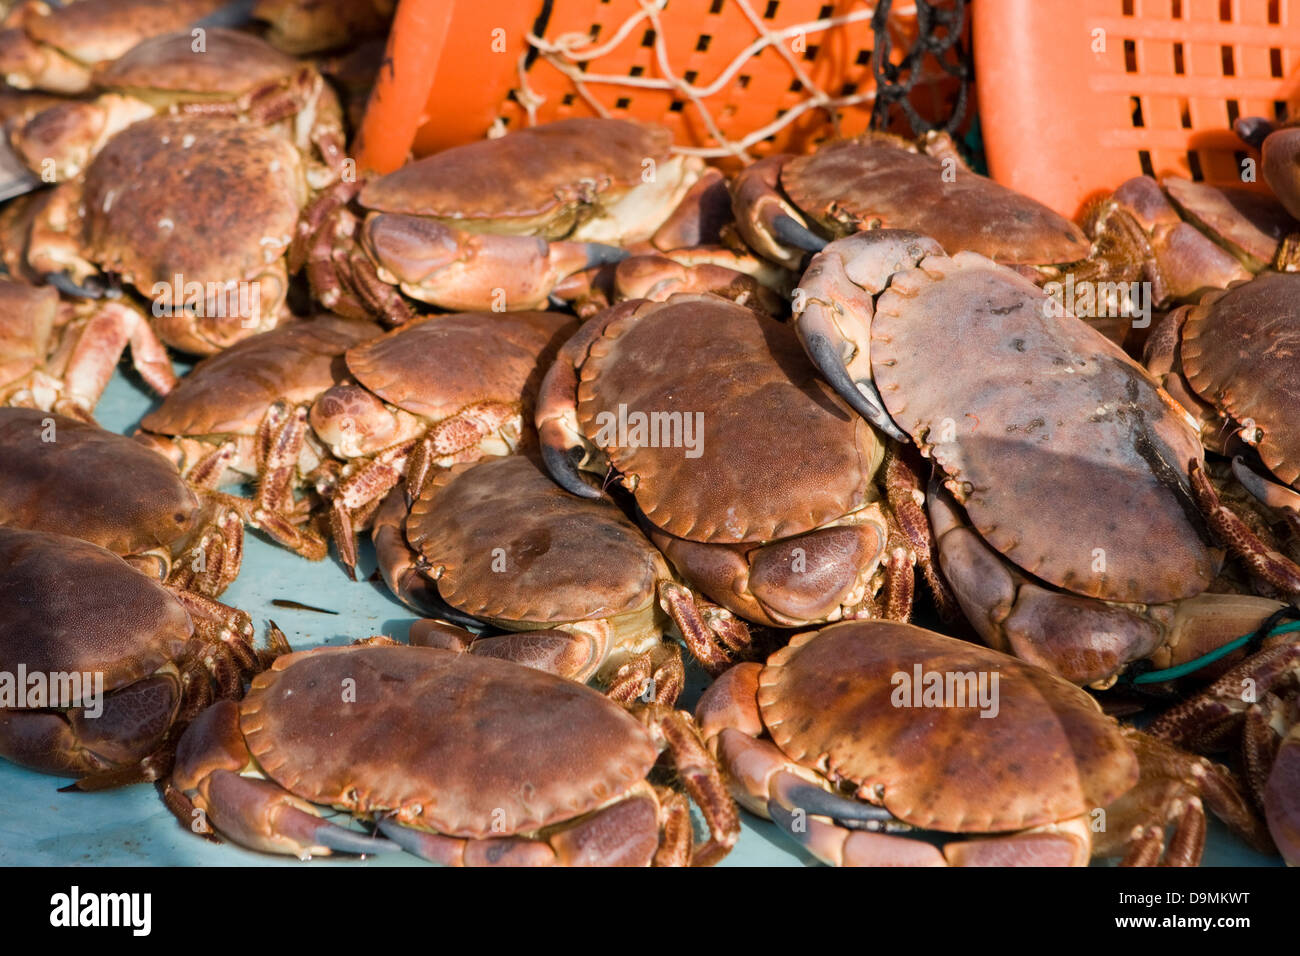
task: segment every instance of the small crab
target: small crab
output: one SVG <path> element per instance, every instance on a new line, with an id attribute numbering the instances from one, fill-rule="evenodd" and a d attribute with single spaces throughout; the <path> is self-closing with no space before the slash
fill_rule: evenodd
<path id="1" fill-rule="evenodd" d="M 576 329 L 573 317 L 558 313 L 557 312 L 467 313 L 425 318 L 348 349 L 346 360 L 353 382 L 337 385 L 322 393 L 311 406 L 310 423 L 317 437 L 344 463 L 331 494 L 331 526 L 340 557 L 350 575 L 356 565 L 355 535 L 388 491 L 405 476 L 411 496 L 419 496 L 432 470 L 490 455 L 512 454 L 518 443 L 540 378 L 559 346 Z"/>
<path id="2" fill-rule="evenodd" d="M 798 269 L 806 253 L 820 251 L 828 241 L 865 229 L 904 229 L 935 237 L 946 249 L 976 251 L 1006 265 L 1033 267 L 1081 262 L 1091 255 L 1088 240 L 1077 226 L 1041 204 L 968 170 L 948 136 L 933 133 L 919 147 L 890 134 L 868 133 L 856 138 L 833 142 L 804 157 L 781 154 L 765 158 L 745 168 L 732 183 L 733 204 L 738 232 L 755 252 L 791 269 Z"/>
<path id="3" fill-rule="evenodd" d="M 59 287 L 84 295 L 87 281 L 103 272 L 117 276 L 151 302 L 152 325 L 163 342 L 185 352 L 206 356 L 276 324 L 287 311 L 288 278 L 284 258 L 307 193 L 301 156 L 289 140 L 272 131 L 227 118 L 176 115 L 144 119 L 111 138 L 80 178 L 61 184 L 33 224 L 28 253 L 29 264 Z"/>
<path id="4" fill-rule="evenodd" d="M 666 128 L 622 120 L 581 118 L 549 123 L 431 155 L 364 184 L 343 183 L 320 197 L 304 215 L 293 261 L 305 266 L 315 295 L 325 307 L 347 314 L 375 314 L 397 325 L 413 315 L 397 289 L 415 299 L 449 310 L 530 310 L 544 306 L 557 283 L 575 272 L 623 257 L 610 243 L 632 243 L 649 238 L 671 215 L 699 175 L 700 162 L 671 152 L 671 137 Z M 362 212 L 349 209 L 354 197 Z"/>
<path id="5" fill-rule="evenodd" d="M 218 597 L 238 574 L 242 555 L 242 514 L 221 495 L 190 486 L 171 464 L 132 439 L 72 419 L 33 409 L 0 408 L 0 445 L 6 452 L 0 459 L 0 525 L 69 535 L 87 540 L 125 558 L 129 563 L 167 585 L 212 597 Z"/>
<path id="6" fill-rule="evenodd" d="M 536 416 L 544 459 L 555 480 L 574 494 L 593 499 L 602 493 L 582 479 L 583 470 L 621 482 L 634 496 L 652 538 L 689 585 L 746 620 L 770 626 L 797 626 L 855 615 L 905 617 L 911 612 L 913 563 L 928 558 L 928 535 L 918 485 L 899 458 L 886 455 L 885 441 L 820 382 L 790 327 L 716 296 L 678 294 L 661 303 L 631 300 L 589 321 L 563 348 L 542 384 Z"/>
<path id="7" fill-rule="evenodd" d="M 57 93 L 79 94 L 91 89 L 93 69 L 99 64 L 114 60 L 148 37 L 186 28 L 219 11 L 229 0 L 80 0 L 74 3 L 29 3 L 21 13 L 21 23 L 0 32 L 0 74 L 10 86 L 20 89 L 39 89 Z"/>
<path id="8" fill-rule="evenodd" d="M 446 616 L 442 608 L 516 633 L 479 639 L 470 651 L 507 658 L 582 681 L 594 678 L 611 687 L 611 696 L 626 702 L 641 694 L 646 680 L 653 680 L 655 700 L 670 704 L 676 700 L 684 678 L 679 650 L 663 641 L 671 619 L 694 656 L 710 671 L 719 672 L 749 643 L 748 629 L 728 612 L 698 597 L 674 580 L 661 554 L 611 501 L 576 498 L 557 486 L 532 457 L 520 455 L 457 466 L 434 476 L 412 506 L 402 535 L 376 535 L 376 548 L 385 578 L 402 599 L 423 612 Z"/>
<path id="9" fill-rule="evenodd" d="M 0 526 L 0 672 L 43 676 L 50 690 L 45 700 L 10 701 L 0 708 L 0 756 L 42 772 L 84 778 L 80 786 L 89 789 L 157 778 L 167 772 L 178 731 L 217 694 L 223 697 L 240 697 L 243 677 L 256 672 L 266 661 L 252 646 L 253 630 L 247 615 L 215 602 L 167 589 L 114 554 L 80 538 Z M 63 681 L 59 675 L 75 675 L 91 681 Z"/>
<path id="10" fill-rule="evenodd" d="M 1056 304 L 1028 278 L 972 252 L 947 257 L 934 240 L 901 231 L 878 230 L 834 242 L 813 259 L 800 284 L 804 307 L 795 322 L 809 354 L 843 398 L 880 428 L 901 433 L 936 464 L 936 487 L 927 499 L 944 573 L 966 615 L 985 640 L 1078 683 L 1107 682 L 1125 666 L 1195 634 L 1202 651 L 1251 629 L 1276 608 L 1275 602 L 1238 595 L 1208 596 L 1194 604 L 1182 603 L 1205 592 L 1221 569 L 1223 556 L 1215 537 L 1229 531 L 1205 478 L 1203 450 L 1188 416 L 1121 349 Z M 1249 543 L 1233 541 L 1234 555 L 1249 559 Z"/>
<path id="11" fill-rule="evenodd" d="M 281 132 L 304 156 L 308 182 L 313 189 L 321 189 L 338 179 L 343 151 L 342 113 L 335 94 L 315 68 L 289 57 L 253 35 L 219 28 L 206 29 L 201 49 L 189 30 L 153 37 L 138 44 L 123 56 L 94 70 L 94 87 L 102 93 L 93 100 L 71 100 L 38 112 L 10 131 L 10 141 L 21 158 L 46 181 L 63 181 L 77 176 L 112 137 L 139 120 L 164 112 L 207 115 L 230 115 Z"/>
<path id="12" fill-rule="evenodd" d="M 311 650 L 283 656 L 257 678 L 242 703 L 220 702 L 197 719 L 182 738 L 165 800 L 188 829 L 200 810 L 215 831 L 249 848 L 307 858 L 334 852 L 367 853 L 399 847 L 434 862 L 453 865 L 708 865 L 726 855 L 738 836 L 739 817 L 689 715 L 655 704 L 629 711 L 581 684 L 505 661 L 431 648 L 381 644 Z M 670 753 L 679 779 L 704 814 L 711 837 L 695 847 L 686 795 L 646 780 L 662 751 Z M 375 822 L 388 840 L 370 837 L 320 819 L 320 805 Z"/>
<path id="13" fill-rule="evenodd" d="M 311 498 L 295 499 L 296 489 L 315 487 L 316 472 L 329 453 L 318 445 L 307 424 L 308 409 L 317 396 L 344 378 L 343 353 L 350 347 L 380 333 L 375 324 L 322 315 L 308 321 L 297 321 L 241 342 L 198 364 L 163 402 L 143 418 L 138 438 L 175 463 L 190 484 L 214 489 L 230 478 L 256 478 L 256 498 L 243 506 L 245 520 L 282 545 L 312 559 L 323 559 L 328 546 L 311 524 Z"/>
<path id="14" fill-rule="evenodd" d="M 1140 763 L 1139 754 L 1157 750 L 1160 744 L 1139 745 L 1082 690 L 1038 668 L 976 645 L 896 622 L 846 622 L 798 635 L 764 664 L 738 664 L 706 690 L 695 711 L 702 730 L 742 807 L 774 820 L 819 859 L 837 865 L 1022 865 L 1047 866 L 1086 865 L 1092 853 L 1130 846 L 1126 864 L 1143 864 L 1161 859 L 1168 824 L 1175 827 L 1164 858 L 1170 865 L 1194 865 L 1200 860 L 1205 824 L 1199 792 L 1236 828 L 1249 831 L 1250 817 L 1229 776 L 1217 775 L 1203 788 L 1206 770 L 1195 760 Z M 1117 803 L 1136 789 L 1143 799 Z M 1105 837 L 1094 836 L 1101 820 Z"/>

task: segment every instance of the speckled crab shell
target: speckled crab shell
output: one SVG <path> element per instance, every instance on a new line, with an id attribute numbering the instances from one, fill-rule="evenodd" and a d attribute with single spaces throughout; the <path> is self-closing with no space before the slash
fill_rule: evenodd
<path id="1" fill-rule="evenodd" d="M 793 761 L 881 804 L 897 818 L 919 827 L 953 833 L 1006 832 L 1062 821 L 1108 805 L 1136 784 L 1139 764 L 1117 726 L 1086 692 L 1040 669 L 989 649 L 901 623 L 857 620 L 802 634 L 771 656 L 759 676 L 758 701 L 762 718 L 776 746 Z M 926 674 L 997 674 L 997 716 L 984 718 L 980 705 L 917 707 L 911 695 L 898 707 L 899 673 L 914 681 L 917 666 Z"/>
<path id="2" fill-rule="evenodd" d="M 465 230 L 537 235 L 545 239 L 580 238 L 582 221 L 592 204 L 603 207 L 642 183 L 645 159 L 666 164 L 670 159 L 671 134 L 665 127 L 622 120 L 575 118 L 522 129 L 500 138 L 480 141 L 433 154 L 368 183 L 360 193 L 360 204 L 373 211 L 425 216 Z"/>
<path id="3" fill-rule="evenodd" d="M 119 90 L 163 105 L 174 99 L 195 100 L 195 95 L 229 99 L 287 79 L 303 68 L 302 64 L 253 35 L 223 28 L 210 28 L 205 31 L 205 45 L 202 51 L 194 50 L 194 37 L 189 30 L 155 36 L 141 42 L 120 58 L 99 66 L 93 73 L 94 84 L 101 88 Z"/>
<path id="4" fill-rule="evenodd" d="M 200 503 L 171 462 L 135 441 L 95 426 L 34 409 L 0 408 L 0 494 L 0 526 L 17 527 L 68 535 L 86 540 L 119 555 L 131 555 L 169 545 L 195 528 Z M 54 440 L 47 440 L 52 423 Z"/>
<path id="5" fill-rule="evenodd" d="M 1047 295 L 1019 274 L 970 252 L 951 257 L 929 256 L 916 268 L 897 274 L 878 299 L 871 327 L 871 371 L 890 415 L 945 472 L 980 535 L 1011 562 L 1054 585 L 1090 597 L 1133 603 L 1160 603 L 1201 593 L 1215 576 L 1222 556 L 1204 540 L 1187 487 L 1189 466 L 1204 459 L 1196 428 L 1185 413 L 1123 351 L 1074 316 L 1049 316 Z"/>
<path id="6" fill-rule="evenodd" d="M 359 383 L 386 402 L 437 422 L 478 401 L 520 402 L 520 395 L 533 393 L 548 362 L 544 358 L 554 353 L 576 326 L 574 318 L 562 313 L 521 311 L 504 313 L 484 312 L 435 316 L 402 326 L 382 336 L 349 349 L 346 366 Z"/>
<path id="7" fill-rule="evenodd" d="M 180 656 L 192 634 L 191 618 L 177 599 L 156 581 L 140 573 L 120 557 L 86 541 L 57 534 L 0 527 L 0 662 L 0 671 L 15 674 L 20 664 L 30 673 L 82 672 L 103 673 L 104 691 L 115 690 L 154 674 L 162 665 Z M 72 706 L 78 702 L 64 700 L 58 706 Z"/>
<path id="8" fill-rule="evenodd" d="M 1184 374 L 1199 396 L 1239 423 L 1249 420 L 1255 425 L 1259 455 L 1271 472 L 1284 482 L 1295 486 L 1300 479 L 1300 348 L 1300 275 L 1270 272 L 1209 295 L 1189 312 L 1183 331 L 1181 350 Z"/>
<path id="9" fill-rule="evenodd" d="M 554 624 L 603 619 L 644 608 L 655 599 L 656 584 L 671 577 L 663 559 L 631 521 L 608 500 L 579 499 L 558 487 L 536 462 L 523 455 L 458 466 L 439 474 L 412 507 L 406 525 L 408 540 L 433 566 L 444 569 L 437 583 L 440 596 L 454 607 L 473 616 L 514 623 Z M 505 554 L 505 570 L 494 566 L 498 554 Z"/>
<path id="10" fill-rule="evenodd" d="M 255 679 L 240 707 L 240 723 L 250 751 L 268 777 L 304 800 L 364 814 L 403 810 L 403 821 L 447 836 L 476 839 L 530 832 L 576 818 L 616 799 L 645 778 L 658 754 L 647 729 L 618 705 L 579 683 L 496 659 L 419 647 L 370 646 L 317 649 L 283 656 Z M 345 680 L 355 681 L 355 702 L 339 692 Z"/>
<path id="11" fill-rule="evenodd" d="M 270 130 L 223 117 L 159 116 L 137 122 L 110 140 L 85 173 L 86 238 L 90 257 L 105 270 L 118 273 L 148 296 L 155 283 L 171 284 L 179 274 L 184 282 L 231 283 L 256 279 L 283 255 L 292 240 L 299 213 L 308 193 L 300 154 L 287 139 Z"/>
<path id="12" fill-rule="evenodd" d="M 855 511 L 873 499 L 872 482 L 883 455 L 883 443 L 865 421 L 850 410 L 818 376 L 791 327 L 714 296 L 678 294 L 663 303 L 640 302 L 610 324 L 581 367 L 577 396 L 578 421 L 588 439 L 602 448 L 635 492 L 638 506 L 650 522 L 671 535 L 703 543 L 766 541 L 801 534 Z M 617 420 L 620 404 L 629 412 L 677 412 L 684 416 L 703 415 L 700 457 L 688 457 L 684 448 L 620 447 L 601 443 L 601 423 Z"/>
<path id="13" fill-rule="evenodd" d="M 140 425 L 145 431 L 172 436 L 198 436 L 214 434 L 254 434 L 269 406 L 282 399 L 298 405 L 309 403 L 338 382 L 346 372 L 343 357 L 347 349 L 382 332 L 378 325 L 325 314 L 308 321 L 297 322 L 248 338 L 199 363 Z"/>
<path id="14" fill-rule="evenodd" d="M 948 251 L 972 250 L 1006 264 L 1040 265 L 1079 262 L 1089 255 L 1089 243 L 1078 226 L 1044 206 L 989 179 L 958 167 L 947 177 L 943 160 L 923 153 L 896 137 L 868 134 L 863 137 L 831 143 L 810 154 L 792 159 L 781 172 L 781 186 L 794 204 L 834 234 L 841 235 L 869 226 L 904 229 L 935 238 Z"/>

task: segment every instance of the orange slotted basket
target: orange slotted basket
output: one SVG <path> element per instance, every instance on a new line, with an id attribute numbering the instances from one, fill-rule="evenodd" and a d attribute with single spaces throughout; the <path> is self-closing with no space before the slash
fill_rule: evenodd
<path id="1" fill-rule="evenodd" d="M 1287 117 L 1300 108 L 1300 0 L 980 0 L 973 4 L 974 50 L 985 150 L 993 177 L 1071 217 L 1092 197 L 1107 192 L 1131 176 L 1175 174 L 1220 185 L 1243 185 L 1243 162 L 1254 155 L 1230 130 L 1237 116 Z"/>
<path id="2" fill-rule="evenodd" d="M 388 56 L 357 140 L 360 167 L 385 173 L 407 160 L 482 137 L 491 130 L 577 116 L 606 115 L 667 124 L 680 146 L 755 156 L 776 149 L 801 150 L 833 134 L 851 135 L 867 128 L 872 108 L 873 3 L 862 0 L 546 0 L 401 0 L 389 41 Z M 959 84 L 935 64 L 914 87 L 911 102 L 927 119 L 946 119 Z M 914 4 L 895 2 L 889 21 L 896 63 L 917 37 Z M 831 110 L 838 115 L 838 131 L 829 118 Z"/>

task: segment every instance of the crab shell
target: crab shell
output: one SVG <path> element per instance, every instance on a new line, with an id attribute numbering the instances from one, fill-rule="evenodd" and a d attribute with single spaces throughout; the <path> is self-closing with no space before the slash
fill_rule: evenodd
<path id="1" fill-rule="evenodd" d="M 503 661 L 427 648 L 396 646 L 319 648 L 283 656 L 256 678 L 240 706 L 240 726 L 251 754 L 266 776 L 303 800 L 363 815 L 394 814 L 406 825 L 453 837 L 479 839 L 534 832 L 617 802 L 646 778 L 659 753 L 645 727 L 618 705 L 580 684 Z M 186 754 L 183 744 L 177 755 L 177 781 L 184 789 Z M 658 832 L 652 827 L 646 859 L 653 853 Z M 345 702 L 344 685 L 356 689 Z"/>
<path id="2" fill-rule="evenodd" d="M 160 116 L 138 122 L 111 139 L 86 172 L 84 192 L 86 242 L 89 256 L 104 270 L 117 273 L 154 301 L 159 337 L 172 346 L 198 354 L 209 354 L 274 325 L 288 290 L 284 261 L 307 190 L 301 155 L 288 140 L 272 131 L 222 118 Z M 196 282 L 203 291 L 203 316 L 193 316 L 181 305 L 189 296 L 184 287 Z M 226 315 L 224 295 L 249 302 L 248 314 Z"/>
<path id="3" fill-rule="evenodd" d="M 154 750 L 168 729 L 167 701 L 173 716 L 181 698 L 181 678 L 172 663 L 179 659 L 192 635 L 191 619 L 182 604 L 157 582 L 138 572 L 117 555 L 77 538 L 13 528 L 0 529 L 0 672 L 16 674 L 21 665 L 29 674 L 84 673 L 103 674 L 104 712 L 98 717 L 83 716 L 81 699 L 56 699 L 44 713 L 0 709 L 0 756 L 44 772 L 78 776 L 137 760 Z M 76 750 L 61 750 L 58 739 L 72 731 L 81 746 Z M 132 705 L 135 692 L 143 700 Z"/>
<path id="4" fill-rule="evenodd" d="M 82 0 L 64 5 L 31 5 L 25 12 L 21 27 L 5 31 L 0 37 L 0 71 L 10 85 L 21 88 L 36 87 L 62 93 L 78 94 L 89 88 L 94 65 L 119 58 L 144 38 L 184 28 L 221 8 L 226 0 Z"/>
<path id="5" fill-rule="evenodd" d="M 439 594 L 456 609 L 505 627 L 524 629 L 653 613 L 657 582 L 671 577 L 662 557 L 612 502 L 577 498 L 555 485 L 534 460 L 524 456 L 512 456 L 457 466 L 436 476 L 412 507 L 407 523 L 407 538 L 438 573 Z M 496 558 L 504 554 L 503 570 Z"/>
<path id="6" fill-rule="evenodd" d="M 670 152 L 671 134 L 666 128 L 623 120 L 576 118 L 518 130 L 508 135 L 449 149 L 409 164 L 366 184 L 359 195 L 361 205 L 374 213 L 424 217 L 464 231 L 536 236 L 546 239 L 628 243 L 647 239 L 674 209 L 698 176 L 698 165 Z M 372 217 L 366 231 L 380 263 L 386 259 L 385 219 Z M 392 248 L 397 255 L 406 232 L 397 219 L 394 223 Z"/>
<path id="7" fill-rule="evenodd" d="M 1221 557 L 1203 538 L 1187 488 L 1189 465 L 1204 460 L 1196 431 L 1186 415 L 1123 350 L 1070 314 L 1055 316 L 1046 294 L 1025 278 L 972 252 L 949 257 L 929 256 L 917 268 L 897 273 L 877 300 L 870 326 L 870 360 L 875 382 L 892 419 L 944 470 L 950 487 L 985 540 L 1014 564 L 1058 587 L 1091 597 L 1130 603 L 1161 603 L 1202 593 L 1217 573 Z"/>
<path id="8" fill-rule="evenodd" d="M 871 135 L 833 143 L 788 162 L 781 171 L 780 184 L 793 203 L 836 237 L 873 227 L 905 229 L 935 238 L 947 251 L 972 250 L 1004 264 L 1027 265 L 1061 264 L 1084 260 L 1090 251 L 1087 239 L 1076 225 L 1041 204 L 962 167 L 959 162 L 922 153 L 896 137 Z"/>
<path id="9" fill-rule="evenodd" d="M 397 0 L 257 0 L 251 14 L 254 19 L 268 22 L 266 41 L 285 52 L 298 56 L 354 44 L 360 39 L 384 33 L 393 16 Z"/>
<path id="10" fill-rule="evenodd" d="M 916 827 L 950 833 L 995 833 L 1016 831 L 1069 820 L 1111 803 L 1138 782 L 1138 764 L 1119 727 L 1086 692 L 1046 672 L 995 651 L 906 624 L 880 621 L 853 621 L 802 634 L 771 656 L 757 674 L 756 693 L 762 728 L 737 728 L 749 732 L 765 729 L 781 752 L 792 762 L 823 777 L 843 793 L 882 806 L 900 820 Z M 971 699 L 965 705 L 921 706 L 925 675 L 986 675 L 989 688 L 996 673 L 996 715 Z M 730 688 L 717 685 L 702 698 L 697 713 L 707 738 L 717 737 L 721 763 L 728 765 L 729 740 L 713 713 Z M 913 686 L 920 671 L 922 687 Z"/>
<path id="11" fill-rule="evenodd" d="M 1300 322 L 1300 276 L 1288 273 L 1267 272 L 1222 292 L 1208 295 L 1186 315 L 1181 342 L 1182 373 L 1200 398 L 1246 428 L 1245 439 L 1256 445 L 1263 462 L 1282 482 L 1300 488 Z"/>

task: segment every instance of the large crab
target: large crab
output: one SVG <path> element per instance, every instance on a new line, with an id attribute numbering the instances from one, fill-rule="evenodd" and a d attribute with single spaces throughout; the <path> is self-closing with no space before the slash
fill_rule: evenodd
<path id="1" fill-rule="evenodd" d="M 266 658 L 252 648 L 253 631 L 247 615 L 212 601 L 189 601 L 139 572 L 115 554 L 79 538 L 17 528 L 0 528 L 0 670 L 10 676 L 26 673 L 25 698 L 0 705 L 0 756 L 43 772 L 84 778 L 82 788 L 116 785 L 165 775 L 179 729 L 214 697 L 240 697 L 243 678 L 263 667 Z M 48 690 L 39 700 L 28 695 L 42 685 Z"/>
<path id="2" fill-rule="evenodd" d="M 346 314 L 374 314 L 394 323 L 407 321 L 413 312 L 398 292 L 447 310 L 526 310 L 544 307 L 556 284 L 571 274 L 623 256 L 608 243 L 632 243 L 649 238 L 670 215 L 699 175 L 700 161 L 671 152 L 671 134 L 662 127 L 621 120 L 579 118 L 545 124 L 436 153 L 364 184 L 344 183 L 322 195 L 304 215 L 294 263 L 305 265 L 313 290 L 324 306 Z M 349 208 L 355 197 L 360 213 Z"/>
<path id="3" fill-rule="evenodd" d="M 688 715 L 655 704 L 630 712 L 583 685 L 506 661 L 424 647 L 370 644 L 343 648 L 319 648 L 282 657 L 256 679 L 242 703 L 220 702 L 200 716 L 182 738 L 166 799 L 187 828 L 194 827 L 196 809 L 217 832 L 251 848 L 305 858 L 334 852 L 367 853 L 395 846 L 320 819 L 320 805 L 372 821 L 396 844 L 426 859 L 450 865 L 707 865 L 727 854 L 739 832 L 738 814 Z M 680 781 L 703 812 L 709 827 L 709 842 L 695 847 L 686 796 L 646 779 L 664 749 L 671 755 Z"/>
<path id="4" fill-rule="evenodd" d="M 162 342 L 186 352 L 205 356 L 275 325 L 287 311 L 288 276 L 284 259 L 307 194 L 301 155 L 291 142 L 272 130 L 241 123 L 232 118 L 175 115 L 144 119 L 111 138 L 80 178 L 61 184 L 33 224 L 27 258 L 34 268 L 74 294 L 100 282 L 100 272 L 114 274 L 150 301 L 153 326 Z"/>
<path id="5" fill-rule="evenodd" d="M 655 700 L 673 704 L 684 681 L 680 653 L 663 639 L 671 619 L 694 657 L 715 673 L 731 663 L 730 654 L 748 645 L 748 630 L 729 613 L 697 597 L 674 580 L 661 554 L 611 501 L 576 498 L 557 486 L 532 457 L 520 455 L 457 466 L 434 476 L 412 506 L 403 533 L 387 520 L 375 537 L 382 572 L 400 598 L 420 610 L 445 617 L 444 607 L 515 633 L 480 639 L 469 648 L 472 652 L 508 658 L 583 681 L 594 678 L 611 687 L 611 696 L 625 701 L 643 693 L 646 680 L 653 680 Z"/>
<path id="6" fill-rule="evenodd" d="M 1253 628 L 1276 608 L 1276 602 L 1239 595 L 1195 597 L 1206 591 L 1222 566 L 1215 535 L 1231 531 L 1205 475 L 1202 448 L 1189 418 L 1123 350 L 1073 316 L 1054 307 L 1046 293 L 1020 274 L 972 252 L 948 258 L 935 241 L 912 233 L 878 230 L 835 242 L 814 258 L 799 284 L 803 309 L 795 321 L 808 352 L 840 394 L 873 423 L 903 434 L 933 461 L 945 494 L 929 495 L 930 514 L 945 574 L 969 620 L 988 642 L 1079 683 L 1107 682 L 1129 663 L 1161 651 L 1193 656 Z M 1252 549 L 1234 540 L 1234 550 L 1249 559 Z"/>
<path id="7" fill-rule="evenodd" d="M 380 333 L 378 325 L 322 315 L 307 321 L 297 321 L 239 343 L 199 363 L 162 404 L 142 418 L 140 439 L 174 462 L 193 485 L 214 489 L 230 478 L 256 479 L 256 498 L 243 506 L 246 520 L 284 546 L 312 559 L 324 558 L 328 546 L 312 525 L 311 497 L 296 499 L 296 490 L 314 487 L 319 467 L 329 453 L 316 442 L 306 422 L 311 402 L 344 377 L 343 354 L 348 348 Z"/>
<path id="8" fill-rule="evenodd" d="M 589 321 L 564 347 L 543 382 L 536 419 L 546 466 L 565 489 L 588 499 L 602 494 L 581 477 L 582 470 L 620 481 L 633 495 L 654 539 L 688 584 L 741 617 L 764 625 L 794 626 L 858 615 L 908 616 L 911 607 L 913 563 L 928 556 L 928 536 L 916 481 L 897 456 L 886 457 L 885 443 L 868 424 L 852 414 L 817 377 L 789 326 L 715 296 L 675 295 L 662 304 L 632 300 Z"/>
<path id="9" fill-rule="evenodd" d="M 340 176 L 343 145 L 341 110 L 335 94 L 316 69 L 281 53 L 251 34 L 215 28 L 205 31 L 201 46 L 189 30 L 153 37 L 132 48 L 127 54 L 94 70 L 94 87 L 102 93 L 93 100 L 70 100 L 36 113 L 10 131 L 10 142 L 29 167 L 46 181 L 61 181 L 77 176 L 112 137 L 136 121 L 165 112 L 208 115 L 228 115 L 281 132 L 304 155 L 308 182 L 313 189 L 322 189 Z"/>
<path id="10" fill-rule="evenodd" d="M 868 133 L 859 137 L 831 143 L 806 156 L 774 155 L 749 165 L 735 178 L 732 188 L 737 230 L 754 251 L 791 269 L 799 268 L 807 252 L 820 251 L 829 240 L 872 228 L 907 229 L 935 237 L 946 249 L 975 251 L 1008 265 L 1035 267 L 1081 262 L 1091 255 L 1088 240 L 1076 225 L 1033 200 L 967 169 L 947 135 L 932 134 L 918 147 L 890 134 Z"/>
<path id="11" fill-rule="evenodd" d="M 9 85 L 21 89 L 38 89 L 67 94 L 81 94 L 91 88 L 93 69 L 99 64 L 114 60 L 148 37 L 189 27 L 226 6 L 229 0 L 81 0 L 75 3 L 28 3 L 20 13 L 21 22 L 0 32 L 0 74 Z"/>
<path id="12" fill-rule="evenodd" d="M 980 646 L 895 622 L 859 621 L 798 635 L 766 662 L 736 665 L 704 692 L 695 711 L 707 743 L 722 765 L 734 795 L 745 808 L 775 820 L 819 859 L 837 865 L 1086 865 L 1092 854 L 1116 855 L 1126 845 L 1126 864 L 1195 865 L 1200 860 L 1205 830 L 1202 797 L 1241 833 L 1256 838 L 1259 829 L 1234 779 L 1219 767 L 1124 731 L 1086 692 L 1044 671 Z M 1165 833 L 1170 823 L 1175 828 L 1166 850 Z"/>
<path id="13" fill-rule="evenodd" d="M 7 450 L 0 460 L 0 525 L 64 534 L 90 541 L 127 559 L 130 564 L 171 586 L 211 597 L 219 596 L 238 574 L 242 557 L 243 527 L 241 512 L 211 490 L 189 486 L 173 465 L 132 439 L 72 419 L 33 409 L 0 408 L 0 446 Z"/>
<path id="14" fill-rule="evenodd" d="M 356 562 L 355 536 L 388 491 L 405 476 L 411 496 L 419 495 L 432 470 L 489 455 L 511 454 L 519 442 L 541 374 L 562 342 L 575 330 L 574 319 L 562 313 L 531 312 L 469 313 L 433 317 L 411 323 L 349 349 L 345 360 L 353 381 L 326 390 L 311 406 L 310 423 L 316 435 L 344 464 L 331 495 L 331 525 L 339 556 L 351 575 Z"/>

